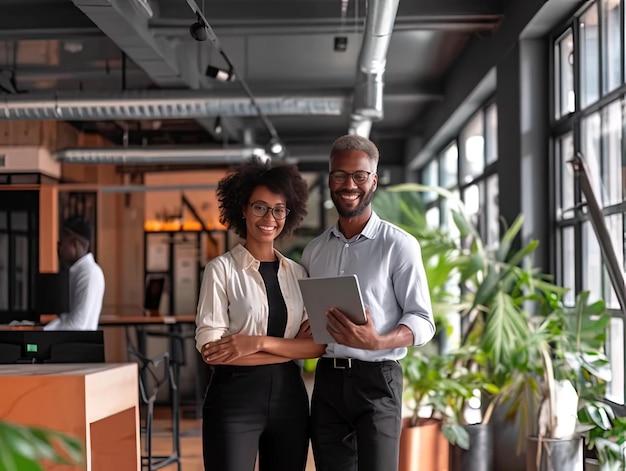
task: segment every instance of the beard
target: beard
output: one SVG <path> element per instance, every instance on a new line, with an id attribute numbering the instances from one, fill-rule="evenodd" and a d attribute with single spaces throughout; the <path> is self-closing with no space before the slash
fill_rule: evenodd
<path id="1" fill-rule="evenodd" d="M 362 192 L 331 192 L 331 198 L 334 204 L 339 215 L 343 217 L 350 218 L 355 217 L 361 214 L 370 204 L 373 197 L 374 191 L 373 185 L 366 193 Z M 360 194 L 361 200 L 357 207 L 351 210 L 347 210 L 342 207 L 343 201 L 340 197 L 341 194 Z"/>

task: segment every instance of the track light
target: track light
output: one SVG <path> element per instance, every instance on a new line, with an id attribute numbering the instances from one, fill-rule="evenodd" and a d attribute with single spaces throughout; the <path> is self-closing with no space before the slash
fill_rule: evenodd
<path id="1" fill-rule="evenodd" d="M 285 157 L 285 148 L 281 141 L 276 138 L 272 138 L 269 142 L 266 148 L 266 153 L 272 157 Z"/>
<path id="2" fill-rule="evenodd" d="M 208 65 L 205 74 L 210 77 L 218 81 L 225 82 L 231 82 L 236 80 L 236 77 L 232 69 L 227 70 L 223 69 L 210 65 Z"/>
<path id="3" fill-rule="evenodd" d="M 214 130 L 215 134 L 220 135 L 222 134 L 223 128 L 222 126 L 221 117 L 218 116 L 215 121 Z"/>
<path id="4" fill-rule="evenodd" d="M 206 41 L 208 37 L 207 27 L 204 21 L 200 15 L 196 12 L 196 17 L 197 21 L 191 25 L 190 24 L 189 30 L 192 38 L 198 41 Z"/>

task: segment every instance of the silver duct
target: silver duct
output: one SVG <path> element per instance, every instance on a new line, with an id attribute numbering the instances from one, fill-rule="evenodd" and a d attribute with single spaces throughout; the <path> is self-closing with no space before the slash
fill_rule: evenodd
<path id="1" fill-rule="evenodd" d="M 359 57 L 351 117 L 350 132 L 359 135 L 369 136 L 372 121 L 382 120 L 383 116 L 383 92 L 384 84 L 383 79 L 386 63 L 386 58 L 398 8 L 399 0 L 370 0 L 367 14 L 363 40 Z"/>
<path id="2" fill-rule="evenodd" d="M 87 94 L 83 93 L 4 95 L 0 100 L 0 120 L 68 120 L 79 121 L 102 120 L 163 119 L 190 119 L 222 116 L 251 117 L 258 116 L 248 97 L 221 97 L 209 96 L 206 92 L 178 90 L 165 92 L 159 91 L 130 91 L 113 94 Z M 341 115 L 345 105 L 345 98 L 341 96 L 285 96 L 283 97 L 264 97 L 256 98 L 257 103 L 267 116 L 289 115 L 311 115 L 336 116 Z"/>
<path id="3" fill-rule="evenodd" d="M 111 147 L 109 148 L 81 148 L 61 150 L 54 155 L 55 159 L 60 162 L 90 164 L 102 163 L 115 164 L 145 164 L 149 163 L 168 164 L 182 164 L 203 163 L 215 165 L 226 165 L 242 163 L 253 157 L 267 158 L 264 149 L 255 147 L 249 148 L 234 147 L 229 148 L 175 147 L 141 147 L 117 148 Z"/>

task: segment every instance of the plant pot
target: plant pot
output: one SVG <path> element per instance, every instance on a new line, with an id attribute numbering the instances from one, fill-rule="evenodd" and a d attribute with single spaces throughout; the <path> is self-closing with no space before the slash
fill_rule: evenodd
<path id="1" fill-rule="evenodd" d="M 490 425 L 481 424 L 465 425 L 464 427 L 469 434 L 470 448 L 467 450 L 455 445 L 450 445 L 450 471 L 491 471 L 493 468 L 493 437 Z"/>
<path id="2" fill-rule="evenodd" d="M 527 471 L 583 471 L 584 467 L 583 451 L 582 447 L 583 443 L 581 438 L 564 439 L 555 439 L 531 437 L 527 439 Z M 541 440 L 541 448 L 538 447 Z"/>
<path id="3" fill-rule="evenodd" d="M 432 419 L 427 419 L 419 422 L 417 426 L 409 427 L 409 418 L 404 418 L 403 423 L 400 440 L 399 467 L 399 471 L 448 471 L 449 457 L 449 445 L 441 431 L 441 425 L 440 421 Z"/>

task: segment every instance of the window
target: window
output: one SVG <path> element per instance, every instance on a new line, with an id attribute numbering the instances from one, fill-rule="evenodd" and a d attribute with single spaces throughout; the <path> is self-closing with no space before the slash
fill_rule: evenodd
<path id="1" fill-rule="evenodd" d="M 461 195 L 471 220 L 481 235 L 485 243 L 490 246 L 498 242 L 500 233 L 498 196 L 499 198 L 498 179 L 494 163 L 498 159 L 497 142 L 497 106 L 492 103 L 481 109 L 471 117 L 459 131 L 458 137 L 452 140 L 431 160 L 421 168 L 421 182 L 426 185 L 437 185 L 449 190 L 455 195 Z M 426 217 L 429 224 L 451 230 L 453 237 L 459 237 L 456 227 L 450 216 L 450 212 L 446 210 L 447 201 L 434 193 L 428 193 L 424 198 L 427 205 Z M 446 219 L 441 221 L 441 215 L 446 215 Z"/>
<path id="2" fill-rule="evenodd" d="M 597 0 L 587 3 L 562 29 L 553 33 L 554 121 L 553 125 L 555 209 L 557 282 L 570 289 L 565 298 L 565 303 L 572 305 L 578 292 L 589 289 L 592 300 L 603 299 L 613 318 L 610 326 L 608 351 L 613 371 L 613 380 L 608 389 L 608 397 L 615 402 L 624 403 L 625 385 L 624 369 L 625 359 L 625 316 L 621 309 L 603 260 L 601 246 L 590 222 L 585 196 L 575 179 L 569 162 L 577 152 L 581 152 L 587 165 L 591 185 L 600 205 L 613 249 L 622 268 L 622 274 L 626 273 L 624 212 L 626 211 L 624 173 L 626 160 L 623 156 L 626 94 L 625 74 L 623 68 L 626 61 L 624 25 L 625 0 Z"/>

